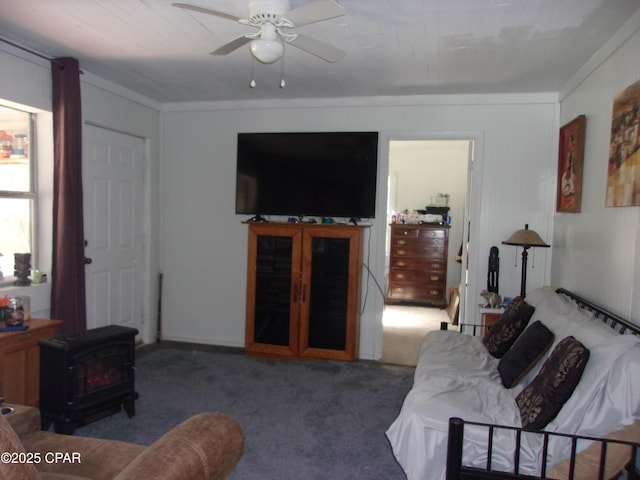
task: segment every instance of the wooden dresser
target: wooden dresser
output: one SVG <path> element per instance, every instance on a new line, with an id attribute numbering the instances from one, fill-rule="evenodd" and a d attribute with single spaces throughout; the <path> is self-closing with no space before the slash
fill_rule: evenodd
<path id="1" fill-rule="evenodd" d="M 40 361 L 38 340 L 52 337 L 56 335 L 56 327 L 63 322 L 59 320 L 32 319 L 24 323 L 30 327 L 23 331 L 0 333 L 0 393 L 8 403 L 38 406 L 39 402 L 39 383 Z"/>
<path id="2" fill-rule="evenodd" d="M 449 226 L 436 225 L 422 225 L 392 224 L 391 229 L 390 252 L 390 267 L 388 280 L 387 303 L 409 303 L 443 307 L 447 305 L 446 292 L 448 246 Z"/>

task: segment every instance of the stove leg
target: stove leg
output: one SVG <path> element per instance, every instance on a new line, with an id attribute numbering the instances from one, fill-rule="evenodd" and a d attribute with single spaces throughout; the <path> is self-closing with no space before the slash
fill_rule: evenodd
<path id="1" fill-rule="evenodd" d="M 123 403 L 123 407 L 129 418 L 133 417 L 135 414 L 135 399 L 131 399 L 124 402 Z"/>

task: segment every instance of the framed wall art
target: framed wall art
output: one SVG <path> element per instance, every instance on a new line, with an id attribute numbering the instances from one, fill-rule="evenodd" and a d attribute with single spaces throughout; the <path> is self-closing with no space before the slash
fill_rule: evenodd
<path id="1" fill-rule="evenodd" d="M 557 199 L 556 210 L 559 212 L 567 212 L 576 213 L 580 212 L 581 206 L 583 165 L 584 159 L 584 149 L 586 125 L 586 119 L 585 115 L 580 115 L 565 125 L 560 129 L 557 192 Z"/>
<path id="2" fill-rule="evenodd" d="M 611 133 L 609 148 L 609 157 L 607 178 L 606 207 L 614 207 L 640 205 L 640 81 L 637 81 L 615 97 L 613 105 Z"/>

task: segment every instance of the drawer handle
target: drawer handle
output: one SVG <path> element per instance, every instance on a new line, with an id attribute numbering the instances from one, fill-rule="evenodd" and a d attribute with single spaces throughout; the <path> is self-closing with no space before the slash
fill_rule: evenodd
<path id="1" fill-rule="evenodd" d="M 405 255 L 406 251 L 405 253 L 405 250 L 397 250 L 396 254 L 397 253 L 399 255 Z"/>
<path id="2" fill-rule="evenodd" d="M 439 280 L 440 277 L 436 275 L 433 275 L 429 278 L 433 281 L 435 281 Z"/>
<path id="3" fill-rule="evenodd" d="M 432 263 L 434 264 L 431 264 L 431 268 L 439 268 L 439 264 L 436 263 Z"/>
<path id="4" fill-rule="evenodd" d="M 407 242 L 405 240 L 401 239 L 402 240 L 398 240 L 397 244 L 400 245 L 405 245 Z"/>
<path id="5" fill-rule="evenodd" d="M 430 293 L 432 296 L 437 296 L 439 293 L 439 291 L 437 290 L 431 290 Z"/>
<path id="6" fill-rule="evenodd" d="M 401 273 L 398 273 L 395 275 L 396 279 L 404 279 L 405 277 L 405 275 Z"/>
<path id="7" fill-rule="evenodd" d="M 406 231 L 401 232 L 404 234 L 402 235 L 406 235 L 405 236 L 409 234 L 409 233 L 410 232 Z"/>
<path id="8" fill-rule="evenodd" d="M 396 264 L 396 266 L 400 267 L 404 267 L 405 266 L 405 262 L 401 261 L 397 261 Z"/>

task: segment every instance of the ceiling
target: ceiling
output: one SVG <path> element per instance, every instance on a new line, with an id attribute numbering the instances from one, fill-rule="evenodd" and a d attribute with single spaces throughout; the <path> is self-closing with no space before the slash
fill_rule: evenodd
<path id="1" fill-rule="evenodd" d="M 556 92 L 640 7 L 640 0 L 336 0 L 346 11 L 346 16 L 299 27 L 296 31 L 344 50 L 347 55 L 331 64 L 287 44 L 283 62 L 266 65 L 252 60 L 247 45 L 223 57 L 208 54 L 223 44 L 254 29 L 223 18 L 172 7 L 172 0 L 22 0 L 18 2 L 1 0 L 0 37 L 48 57 L 72 56 L 78 58 L 83 70 L 134 91 L 160 103 L 236 100 L 449 94 Z M 247 17 L 247 0 L 181 0 L 188 3 Z M 294 9 L 314 0 L 289 0 Z M 287 87 L 279 86 L 283 71 Z M 255 88 L 248 87 L 252 78 L 257 82 Z"/>

